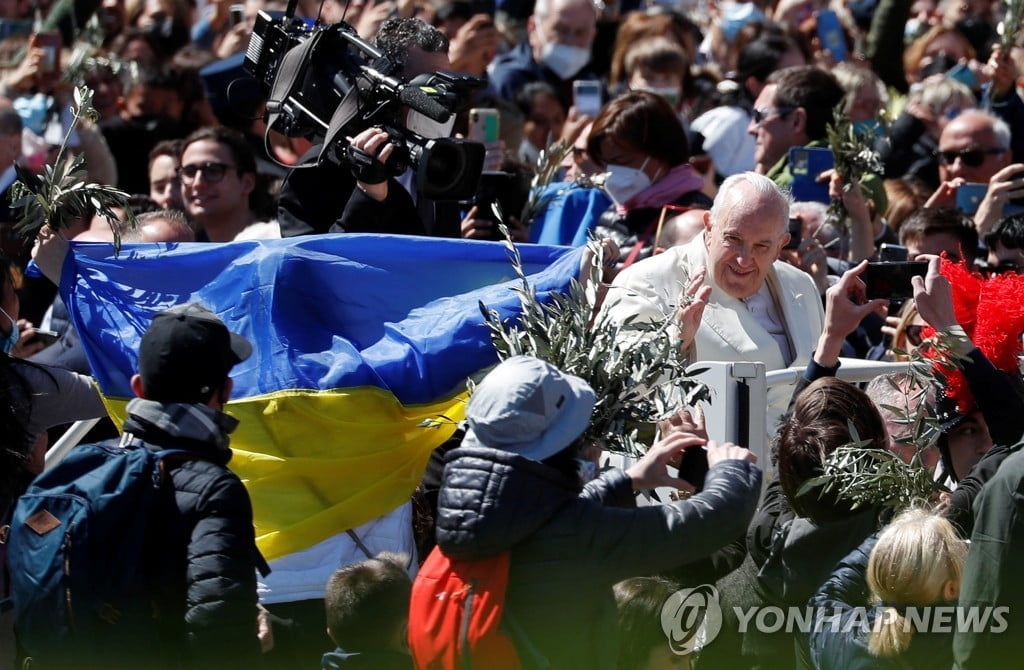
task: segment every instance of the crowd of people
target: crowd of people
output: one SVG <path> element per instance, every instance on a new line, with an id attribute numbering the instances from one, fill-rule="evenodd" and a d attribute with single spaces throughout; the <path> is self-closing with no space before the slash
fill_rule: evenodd
<path id="1" fill-rule="evenodd" d="M 434 454 L 415 499 L 388 517 L 388 532 L 338 528 L 349 549 L 326 559 L 334 576 L 291 568 L 302 597 L 278 594 L 253 541 L 251 502 L 230 467 L 230 372 L 252 347 L 199 304 L 160 314 L 145 334 L 125 425 L 99 424 L 90 440 L 123 434 L 122 443 L 198 454 L 173 468 L 164 514 L 172 520 L 156 566 L 159 614 L 154 644 L 127 644 L 107 667 L 267 667 L 437 668 L 416 642 L 432 630 L 410 605 L 418 569 L 432 552 L 463 561 L 508 555 L 504 618 L 523 668 L 1012 667 L 1024 593 L 1013 565 L 1021 538 L 1024 291 L 1024 39 L 1010 33 L 1015 5 L 981 0 L 618 0 L 381 0 L 245 0 L 11 0 L 0 3 L 0 285 L 0 424 L 0 563 L 13 565 L 4 529 L 62 425 L 107 415 L 58 289 L 69 242 L 226 242 L 336 233 L 368 233 L 496 240 L 502 223 L 515 242 L 582 246 L 595 237 L 605 249 L 596 312 L 621 328 L 620 348 L 645 335 L 635 324 L 665 324 L 688 362 L 733 361 L 804 370 L 797 382 L 768 389 L 765 432 L 772 449 L 760 462 L 745 446 L 711 440 L 699 407 L 677 407 L 652 431 L 647 453 L 610 468 L 601 444 L 583 437 L 598 398 L 587 381 L 526 355 L 506 359 L 474 387 L 461 430 Z M 424 123 L 395 97 L 370 125 L 343 137 L 315 130 L 297 137 L 280 120 L 282 105 L 244 67 L 253 30 L 288 9 L 308 27 L 345 23 L 382 55 L 370 65 L 403 82 L 442 71 L 472 76 L 447 122 Z M 137 220 L 86 216 L 25 241 L 9 199 L 14 181 L 70 155 L 84 156 L 88 180 L 124 190 Z M 433 189 L 415 161 L 395 167 L 403 142 L 393 128 L 414 131 L 421 142 L 450 137 L 486 142 L 478 194 L 453 200 Z M 824 476 L 852 446 L 877 469 L 858 473 L 875 487 L 862 497 Z M 42 654 L 19 639 L 15 613 L 0 607 L 0 670 Z M 841 358 L 911 363 L 860 386 L 842 380 Z M 997 613 L 987 624 L 940 626 L 920 613 L 944 607 Z M 713 592 L 719 619 L 684 616 L 678 602 Z M 90 87 L 97 118 L 72 121 L 72 90 Z M 471 110 L 497 110 L 498 139 L 477 137 Z M 804 625 L 771 629 L 756 612 L 811 613 Z M 875 275 L 881 261 L 919 261 L 913 275 Z M 884 488 L 891 479 L 927 482 L 924 492 Z M 668 501 L 638 494 L 662 486 L 676 491 Z M 680 465 L 700 452 L 699 478 Z M 8 573 L 0 570 L 0 598 L 10 596 Z M 42 277 L 24 272 L 33 255 Z"/>

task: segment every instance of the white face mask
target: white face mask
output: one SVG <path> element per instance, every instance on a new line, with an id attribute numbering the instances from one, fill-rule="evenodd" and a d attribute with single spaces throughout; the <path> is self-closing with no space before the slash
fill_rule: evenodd
<path id="1" fill-rule="evenodd" d="M 450 114 L 447 121 L 443 122 L 436 121 L 414 110 L 409 110 L 406 119 L 406 128 L 414 133 L 426 139 L 436 139 L 449 137 L 455 121 L 455 114 Z"/>
<path id="2" fill-rule="evenodd" d="M 589 49 L 553 42 L 546 42 L 542 49 L 542 62 L 561 79 L 568 80 L 578 73 L 589 62 L 591 54 Z"/>
<path id="3" fill-rule="evenodd" d="M 521 141 L 518 153 L 519 160 L 530 166 L 535 166 L 539 157 L 540 150 L 527 139 L 525 138 Z"/>
<path id="4" fill-rule="evenodd" d="M 639 168 L 616 165 L 608 165 L 605 170 L 611 174 L 606 178 L 603 188 L 616 205 L 622 206 L 632 198 L 652 185 L 652 181 L 643 170 L 649 160 L 649 156 Z"/>

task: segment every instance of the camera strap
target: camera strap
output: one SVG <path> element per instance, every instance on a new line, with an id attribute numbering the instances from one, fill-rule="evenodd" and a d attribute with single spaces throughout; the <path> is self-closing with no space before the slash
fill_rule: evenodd
<path id="1" fill-rule="evenodd" d="M 355 117 L 359 110 L 359 98 L 360 90 L 358 85 L 351 87 L 333 113 L 329 125 L 319 157 L 320 162 L 327 158 L 329 152 L 347 124 Z"/>
<path id="2" fill-rule="evenodd" d="M 277 162 L 270 144 L 269 133 L 277 124 L 282 115 L 285 102 L 295 93 L 310 57 L 315 50 L 323 32 L 317 31 L 299 45 L 289 50 L 282 58 L 278 73 L 271 88 L 266 108 L 267 112 L 267 126 L 264 136 L 264 148 L 268 156 Z M 288 166 L 284 167 L 314 167 L 317 163 L 309 163 L 304 165 Z"/>

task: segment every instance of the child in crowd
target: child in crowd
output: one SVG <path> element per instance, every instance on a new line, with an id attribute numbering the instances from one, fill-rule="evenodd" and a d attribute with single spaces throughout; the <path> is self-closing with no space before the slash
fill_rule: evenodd
<path id="1" fill-rule="evenodd" d="M 691 654 L 678 654 L 673 651 L 662 625 L 662 611 L 667 600 L 680 588 L 678 584 L 660 577 L 635 577 L 618 582 L 613 589 L 617 607 L 620 633 L 620 646 L 616 666 L 617 670 L 666 670 L 670 669 L 687 670 L 691 667 Z"/>
<path id="2" fill-rule="evenodd" d="M 406 638 L 411 581 L 405 567 L 407 561 L 397 554 L 383 553 L 376 557 L 340 568 L 332 576 L 327 585 L 325 599 L 328 634 L 338 647 L 335 651 L 324 655 L 321 666 L 324 670 L 371 668 L 375 670 L 412 670 L 413 663 L 407 649 Z"/>
<path id="3" fill-rule="evenodd" d="M 932 511 L 913 508 L 900 514 L 880 534 L 871 537 L 839 564 L 831 576 L 812 599 L 811 604 L 824 615 L 840 617 L 838 625 L 820 619 L 810 637 L 811 657 L 819 670 L 860 667 L 928 668 L 950 667 L 952 660 L 952 638 L 945 632 L 916 631 L 918 621 L 933 621 L 937 615 L 927 608 L 955 605 L 967 552 L 967 545 L 943 516 Z M 863 596 L 868 589 L 873 606 L 864 609 Z"/>

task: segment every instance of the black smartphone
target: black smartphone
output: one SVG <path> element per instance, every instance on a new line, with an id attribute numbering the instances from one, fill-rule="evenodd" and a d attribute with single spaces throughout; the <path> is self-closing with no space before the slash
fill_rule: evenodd
<path id="1" fill-rule="evenodd" d="M 879 246 L 879 261 L 884 262 L 903 262 L 909 260 L 908 256 L 909 252 L 907 247 L 903 245 L 884 243 Z"/>
<path id="2" fill-rule="evenodd" d="M 505 217 L 519 217 L 529 195 L 529 175 L 514 172 L 492 171 L 483 171 L 481 175 L 477 192 L 473 200 L 460 203 L 467 209 L 474 205 L 478 207 L 478 217 L 482 219 L 497 220 L 492 205 L 497 203 Z M 493 240 L 504 240 L 497 226 L 493 226 Z"/>
<path id="3" fill-rule="evenodd" d="M 57 332 L 48 330 L 36 329 L 33 338 L 34 340 L 42 342 L 47 347 L 54 343 L 61 336 Z"/>
<path id="4" fill-rule="evenodd" d="M 789 217 L 788 230 L 790 237 L 788 243 L 782 248 L 787 249 L 798 249 L 802 241 L 802 231 L 803 223 L 801 217 Z"/>
<path id="5" fill-rule="evenodd" d="M 678 470 L 680 478 L 685 480 L 691 484 L 696 488 L 696 492 L 702 491 L 709 468 L 706 449 L 702 447 L 692 447 L 685 450 L 681 461 Z"/>
<path id="6" fill-rule="evenodd" d="M 869 263 L 861 276 L 866 286 L 866 294 L 869 299 L 881 298 L 888 299 L 892 301 L 905 300 L 913 296 L 912 277 L 925 275 L 928 268 L 928 261 L 905 261 L 903 262 L 887 262 Z"/>

